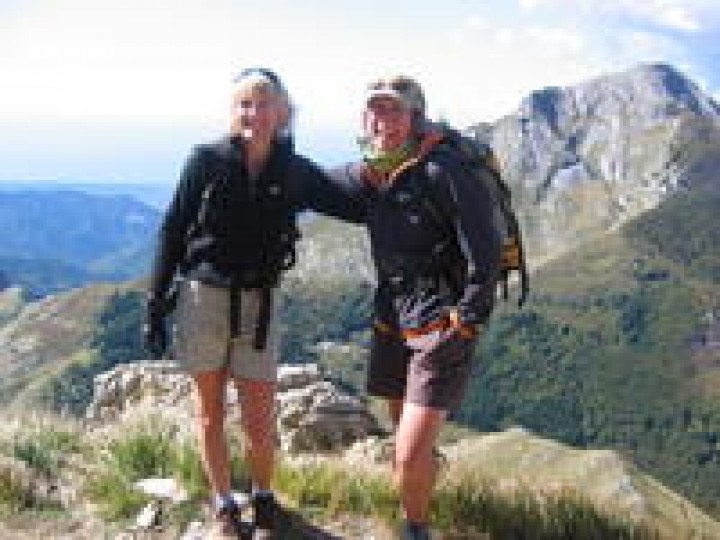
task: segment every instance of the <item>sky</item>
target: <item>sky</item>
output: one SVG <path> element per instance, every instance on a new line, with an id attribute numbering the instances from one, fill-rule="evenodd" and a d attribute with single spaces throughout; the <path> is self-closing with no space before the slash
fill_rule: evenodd
<path id="1" fill-rule="evenodd" d="M 512 111 L 530 91 L 548 86 L 565 86 L 647 62 L 670 62 L 710 93 L 720 98 L 720 0 L 304 0 L 0 0 L 0 182 L 31 181 L 173 183 L 191 146 L 221 136 L 227 127 L 230 82 L 234 73 L 248 66 L 265 66 L 276 70 L 284 81 L 297 108 L 296 137 L 301 151 L 329 166 L 353 158 L 361 117 L 363 86 L 381 74 L 404 73 L 415 77 L 424 87 L 431 117 L 447 119 L 460 127 L 480 121 L 491 121 Z"/>

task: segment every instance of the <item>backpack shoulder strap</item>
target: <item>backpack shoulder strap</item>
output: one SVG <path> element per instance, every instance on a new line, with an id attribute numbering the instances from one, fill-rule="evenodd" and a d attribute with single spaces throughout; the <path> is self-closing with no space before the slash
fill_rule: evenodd
<path id="1" fill-rule="evenodd" d="M 199 146 L 196 150 L 199 154 L 198 158 L 204 161 L 203 171 L 199 176 L 194 187 L 193 192 L 189 195 L 192 199 L 192 203 L 195 208 L 194 215 L 187 228 L 186 233 L 186 238 L 190 239 L 194 237 L 205 217 L 209 211 L 210 200 L 219 180 L 217 171 L 219 162 L 223 160 L 217 150 L 220 143 L 212 143 L 214 144 Z"/>
<path id="2" fill-rule="evenodd" d="M 509 273 L 514 270 L 519 273 L 520 291 L 518 305 L 522 306 L 526 301 L 529 291 L 529 277 L 518 219 L 512 208 L 510 188 L 502 178 L 500 163 L 490 145 L 473 138 L 464 135 L 457 130 L 444 124 L 434 125 L 430 128 L 441 130 L 444 135 L 443 143 L 459 152 L 463 157 L 465 165 L 476 172 L 477 180 L 484 183 L 490 192 L 498 212 L 502 217 L 501 221 L 504 244 L 502 252 L 502 275 L 503 297 L 508 299 L 508 287 Z M 437 205 L 428 199 L 428 209 L 435 205 L 435 216 L 438 212 Z"/>

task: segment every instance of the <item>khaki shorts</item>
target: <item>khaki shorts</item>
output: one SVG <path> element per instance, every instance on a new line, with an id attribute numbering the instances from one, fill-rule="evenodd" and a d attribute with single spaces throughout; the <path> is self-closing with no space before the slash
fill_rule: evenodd
<path id="1" fill-rule="evenodd" d="M 273 381 L 277 380 L 277 369 L 279 354 L 279 337 L 277 329 L 277 303 L 273 294 L 272 316 L 269 325 L 266 345 L 263 350 L 256 350 L 253 345 L 258 317 L 260 294 L 258 290 L 242 291 L 240 299 L 240 333 L 234 340 L 230 336 L 230 295 L 228 289 L 207 285 L 195 280 L 187 280 L 180 285 L 177 307 L 174 315 L 173 336 L 173 355 L 180 368 L 191 373 L 227 368 L 232 375 L 251 379 Z"/>
<path id="2" fill-rule="evenodd" d="M 472 373 L 473 355 L 477 338 L 463 338 L 454 330 L 438 330 L 417 338 L 406 340 L 393 332 L 380 331 L 376 329 L 373 335 L 367 381 L 367 390 L 369 394 L 389 399 L 397 399 L 442 410 L 451 411 L 459 406 Z"/>

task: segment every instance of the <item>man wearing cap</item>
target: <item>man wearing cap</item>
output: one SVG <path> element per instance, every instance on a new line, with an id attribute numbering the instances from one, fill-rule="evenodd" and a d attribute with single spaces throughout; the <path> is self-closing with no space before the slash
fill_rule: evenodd
<path id="1" fill-rule="evenodd" d="M 373 81 L 366 91 L 363 117 L 362 160 L 334 171 L 361 192 L 378 280 L 375 298 L 375 321 L 368 372 L 367 392 L 386 399 L 395 432 L 394 479 L 400 492 L 404 521 L 403 540 L 429 540 L 429 509 L 437 468 L 433 446 L 449 411 L 458 406 L 471 373 L 473 353 L 477 338 L 493 309 L 502 246 L 492 222 L 493 203 L 487 190 L 462 163 L 463 156 L 449 144 L 443 144 L 442 131 L 432 127 L 425 117 L 425 98 L 419 85 L 410 77 L 400 76 Z"/>

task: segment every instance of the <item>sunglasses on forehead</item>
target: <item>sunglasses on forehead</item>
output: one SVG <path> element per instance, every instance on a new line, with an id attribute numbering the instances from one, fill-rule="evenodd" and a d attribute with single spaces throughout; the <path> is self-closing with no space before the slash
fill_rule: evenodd
<path id="1" fill-rule="evenodd" d="M 406 92 L 414 87 L 414 83 L 411 81 L 403 79 L 394 79 L 390 80 L 380 80 L 369 84 L 369 90 L 375 90 L 390 89 L 399 92 Z"/>
<path id="2" fill-rule="evenodd" d="M 278 88 L 282 88 L 282 84 L 280 81 L 278 76 L 272 71 L 268 69 L 259 67 L 251 67 L 243 70 L 233 78 L 233 83 L 238 83 L 251 76 L 259 76 L 269 80 L 272 84 Z"/>

